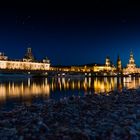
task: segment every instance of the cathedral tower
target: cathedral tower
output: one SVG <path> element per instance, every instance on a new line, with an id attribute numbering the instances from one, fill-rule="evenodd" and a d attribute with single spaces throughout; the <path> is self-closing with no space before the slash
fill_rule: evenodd
<path id="1" fill-rule="evenodd" d="M 121 72 L 122 70 L 122 65 L 120 57 L 118 55 L 117 62 L 117 71 Z"/>
<path id="2" fill-rule="evenodd" d="M 110 58 L 108 56 L 106 57 L 105 66 L 110 66 L 111 65 Z"/>
<path id="3" fill-rule="evenodd" d="M 129 64 L 126 66 L 129 68 L 135 68 L 136 66 L 135 62 L 132 51 L 130 53 Z"/>
<path id="4" fill-rule="evenodd" d="M 33 56 L 31 48 L 27 48 L 27 51 L 24 58 L 25 61 L 34 61 L 34 56 Z"/>

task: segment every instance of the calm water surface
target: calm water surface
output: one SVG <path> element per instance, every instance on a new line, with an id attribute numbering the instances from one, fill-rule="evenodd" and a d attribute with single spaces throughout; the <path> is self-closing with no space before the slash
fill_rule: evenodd
<path id="1" fill-rule="evenodd" d="M 83 96 L 88 93 L 95 93 L 97 94 L 103 92 L 109 92 L 114 90 L 118 90 L 120 91 L 124 88 L 130 89 L 133 88 L 139 88 L 140 86 L 140 78 L 133 78 L 129 77 L 125 78 L 116 78 L 118 77 L 112 78 L 107 77 L 97 78 L 80 78 L 76 79 L 68 78 L 52 78 L 36 79 L 24 77 L 20 77 L 12 76 L 10 77 L 1 77 L 0 80 L 0 107 L 3 108 L 12 108 L 16 105 L 21 103 L 30 104 L 34 102 L 39 103 L 44 101 L 49 98 L 53 99 L 58 100 L 61 98 L 67 97 L 72 95 L 76 95 Z"/>

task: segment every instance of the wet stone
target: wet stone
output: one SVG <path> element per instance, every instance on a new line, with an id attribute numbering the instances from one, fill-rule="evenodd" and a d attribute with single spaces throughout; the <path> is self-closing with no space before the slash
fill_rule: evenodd
<path id="1" fill-rule="evenodd" d="M 23 105 L 16 107 L 11 111 L 0 111 L 0 138 L 4 139 L 8 139 L 21 140 L 28 139 L 55 140 L 92 140 L 96 139 L 119 140 L 125 140 L 129 139 L 135 140 L 140 139 L 140 102 L 139 104 L 140 98 L 140 94 L 136 94 L 140 90 L 124 90 L 121 92 L 111 92 L 107 95 L 105 93 L 98 95 L 92 94 L 81 97 L 72 96 L 67 98 L 62 99 L 58 101 L 51 100 L 45 101 L 41 104 L 32 104 L 28 106 L 23 104 Z"/>

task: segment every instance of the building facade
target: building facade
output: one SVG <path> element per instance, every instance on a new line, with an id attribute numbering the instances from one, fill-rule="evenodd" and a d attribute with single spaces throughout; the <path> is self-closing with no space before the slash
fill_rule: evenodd
<path id="1" fill-rule="evenodd" d="M 122 72 L 122 65 L 120 57 L 118 56 L 117 60 L 117 64 L 116 68 L 117 72 Z"/>
<path id="2" fill-rule="evenodd" d="M 40 61 L 35 61 L 34 57 L 32 53 L 31 48 L 28 48 L 24 58 L 20 60 L 13 60 L 7 59 L 9 58 L 2 53 L 0 53 L 0 69 L 15 70 L 49 70 L 50 66 L 50 62 L 49 59 L 46 58 L 39 62 Z"/>
<path id="3" fill-rule="evenodd" d="M 106 57 L 105 62 L 105 64 L 103 65 L 96 65 L 96 63 L 93 67 L 93 72 L 114 72 L 116 69 L 114 65 L 112 65 L 109 57 Z"/>
<path id="4" fill-rule="evenodd" d="M 135 61 L 133 55 L 133 54 L 131 51 L 130 54 L 129 63 L 128 63 L 126 68 L 123 69 L 123 74 L 125 75 L 137 73 L 140 73 L 140 69 L 136 67 Z"/>

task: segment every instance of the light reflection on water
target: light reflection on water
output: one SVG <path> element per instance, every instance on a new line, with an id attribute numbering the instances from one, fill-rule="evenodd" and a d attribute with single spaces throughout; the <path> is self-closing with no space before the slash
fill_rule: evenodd
<path id="1" fill-rule="evenodd" d="M 8 79 L 8 80 L 0 78 L 0 103 L 8 102 L 10 100 L 16 99 L 21 101 L 19 102 L 29 101 L 33 100 L 34 97 L 41 97 L 44 99 L 49 98 L 53 98 L 58 99 L 62 97 L 73 95 L 83 95 L 89 93 L 94 93 L 109 92 L 114 90 L 118 90 L 120 91 L 124 88 L 130 89 L 133 88 L 139 88 L 140 84 L 140 78 L 130 77 L 124 78 L 120 78 L 114 77 L 116 78 L 106 77 L 98 77 L 94 78 L 86 78 L 80 79 L 60 78 L 56 78 L 46 79 L 48 78 L 43 79 L 21 78 L 17 80 L 13 78 L 14 79 Z"/>

